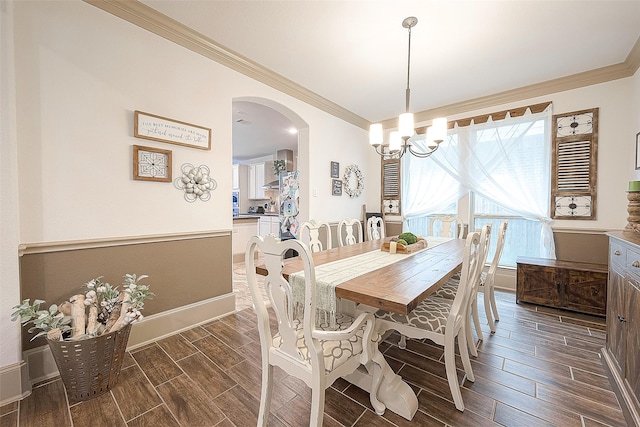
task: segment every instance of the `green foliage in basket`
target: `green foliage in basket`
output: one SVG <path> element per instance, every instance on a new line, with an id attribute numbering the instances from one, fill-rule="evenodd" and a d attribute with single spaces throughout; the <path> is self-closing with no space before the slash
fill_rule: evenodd
<path id="1" fill-rule="evenodd" d="M 402 239 L 398 239 L 396 242 L 398 245 L 407 246 L 408 244 L 406 240 Z"/>
<path id="2" fill-rule="evenodd" d="M 413 244 L 417 242 L 417 236 L 414 234 L 410 232 L 407 232 L 403 233 L 398 236 L 398 240 L 403 240 L 407 242 L 409 244 Z"/>
<path id="3" fill-rule="evenodd" d="M 77 339 L 87 338 L 114 331 L 114 324 L 119 328 L 144 319 L 141 313 L 145 300 L 152 298 L 155 294 L 149 290 L 149 286 L 140 283 L 148 275 L 125 274 L 122 292 L 108 283 L 102 281 L 103 275 L 93 279 L 83 285 L 86 290 L 83 303 L 85 311 L 84 322 L 88 317 L 86 312 L 94 313 L 96 321 L 95 326 L 91 327 L 87 324 L 86 333 L 72 338 Z M 40 305 L 46 302 L 37 298 L 31 306 L 29 299 L 25 299 L 22 304 L 12 307 L 16 310 L 12 315 L 12 320 L 20 319 L 22 326 L 33 322 L 33 326 L 27 331 L 31 333 L 40 330 L 32 339 L 45 335 L 51 330 L 59 329 L 63 337 L 68 337 L 73 328 L 70 312 L 71 303 L 66 302 L 60 306 L 53 304 L 46 310 L 40 310 Z"/>
<path id="4" fill-rule="evenodd" d="M 42 330 L 30 340 L 33 340 L 40 336 L 46 335 L 51 329 L 59 328 L 63 334 L 68 333 L 71 329 L 70 325 L 71 321 L 71 317 L 58 312 L 58 305 L 52 304 L 48 310 L 40 310 L 40 305 L 46 302 L 43 300 L 35 299 L 33 305 L 30 304 L 30 299 L 24 299 L 20 305 L 13 307 L 16 311 L 12 315 L 11 320 L 14 321 L 19 318 L 22 325 L 33 323 L 34 326 L 28 329 L 28 333 L 32 333 L 39 329 Z"/>

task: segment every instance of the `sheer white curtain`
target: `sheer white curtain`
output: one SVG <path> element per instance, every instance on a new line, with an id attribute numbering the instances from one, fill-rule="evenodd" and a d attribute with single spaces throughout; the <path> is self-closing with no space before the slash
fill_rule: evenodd
<path id="1" fill-rule="evenodd" d="M 545 112 L 533 114 L 529 113 L 517 118 L 508 118 L 494 122 L 490 120 L 486 123 L 459 128 L 455 128 L 449 132 L 449 141 L 456 141 L 457 149 L 439 149 L 429 158 L 463 186 L 487 199 L 504 207 L 526 219 L 540 221 L 543 225 L 540 245 L 542 257 L 555 258 L 555 248 L 549 215 L 550 197 L 550 163 L 551 149 L 550 134 L 551 112 L 549 107 Z"/>
<path id="2" fill-rule="evenodd" d="M 427 158 L 419 158 L 408 154 L 402 157 L 402 181 L 403 221 L 414 219 L 438 212 L 460 199 L 468 191 L 460 185 L 457 179 L 440 166 Z M 451 138 L 447 141 L 442 142 L 438 151 L 457 150 L 457 142 Z M 413 143 L 419 148 L 423 148 L 425 141 L 418 141 Z"/>

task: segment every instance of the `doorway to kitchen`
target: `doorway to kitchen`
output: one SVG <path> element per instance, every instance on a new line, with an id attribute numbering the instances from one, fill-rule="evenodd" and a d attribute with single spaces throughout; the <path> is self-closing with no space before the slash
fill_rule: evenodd
<path id="1" fill-rule="evenodd" d="M 232 143 L 233 183 L 232 196 L 234 212 L 232 242 L 234 266 L 233 271 L 233 286 L 237 308 L 251 301 L 246 285 L 244 265 L 244 254 L 248 239 L 254 235 L 279 234 L 282 223 L 290 228 L 290 216 L 282 220 L 281 214 L 279 176 L 276 172 L 275 166 L 285 174 L 298 172 L 299 195 L 295 212 L 299 223 L 308 220 L 308 192 L 303 189 L 308 187 L 308 178 L 304 172 L 309 170 L 308 124 L 297 114 L 281 104 L 264 98 L 245 97 L 234 99 L 232 103 Z M 287 203 L 283 214 L 292 215 L 292 203 Z"/>

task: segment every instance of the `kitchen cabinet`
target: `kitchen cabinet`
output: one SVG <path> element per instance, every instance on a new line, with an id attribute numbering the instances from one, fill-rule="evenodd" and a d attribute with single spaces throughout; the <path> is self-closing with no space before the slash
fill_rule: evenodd
<path id="1" fill-rule="evenodd" d="M 630 425 L 640 426 L 640 360 L 640 297 L 640 233 L 630 231 L 606 233 L 610 237 L 609 250 L 609 289 L 607 313 L 607 337 L 606 346 L 603 350 L 603 359 L 609 370 L 613 386 L 617 389 L 625 415 Z"/>
<path id="2" fill-rule="evenodd" d="M 265 163 L 257 163 L 255 164 L 248 164 L 248 198 L 256 200 L 265 198 L 263 187 L 264 183 L 264 173 Z"/>
<path id="3" fill-rule="evenodd" d="M 268 198 L 265 193 L 263 186 L 277 180 L 277 176 L 274 174 L 273 167 L 273 162 L 268 161 L 266 162 L 248 164 L 248 198 L 255 200 L 263 200 Z"/>
<path id="4" fill-rule="evenodd" d="M 232 168 L 232 190 L 235 191 L 239 191 L 240 186 L 239 169 L 239 164 L 234 164 Z"/>
<path id="5" fill-rule="evenodd" d="M 232 245 L 233 261 L 236 262 L 243 261 L 248 241 L 253 236 L 258 235 L 258 219 L 254 217 L 241 217 L 237 218 L 234 218 L 233 223 Z"/>
<path id="6" fill-rule="evenodd" d="M 259 222 L 259 236 L 265 236 L 269 234 L 274 234 L 279 237 L 279 217 L 277 216 L 266 215 L 260 217 Z"/>
<path id="7" fill-rule="evenodd" d="M 606 265 L 599 264 L 557 260 L 541 258 L 517 257 L 517 277 L 516 298 L 517 302 L 524 302 L 554 307 L 589 314 L 602 316 L 606 315 L 608 269 Z"/>

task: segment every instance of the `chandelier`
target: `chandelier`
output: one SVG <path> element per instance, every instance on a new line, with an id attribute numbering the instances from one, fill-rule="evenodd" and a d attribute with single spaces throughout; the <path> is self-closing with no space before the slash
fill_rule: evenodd
<path id="1" fill-rule="evenodd" d="M 382 124 L 377 123 L 370 126 L 370 143 L 381 156 L 395 155 L 401 158 L 408 150 L 413 156 L 424 158 L 429 156 L 435 152 L 438 148 L 440 143 L 445 139 L 447 131 L 447 118 L 437 118 L 432 121 L 432 125 L 427 129 L 426 136 L 426 143 L 424 148 L 418 148 L 409 140 L 415 133 L 414 119 L 413 114 L 409 112 L 410 102 L 410 70 L 411 48 L 411 29 L 416 25 L 418 21 L 416 17 L 408 17 L 401 22 L 403 27 L 408 29 L 408 56 L 406 97 L 406 104 L 405 113 L 400 114 L 398 122 L 398 130 L 390 132 L 389 143 L 383 144 L 383 131 Z M 388 151 L 384 150 L 387 146 Z"/>

